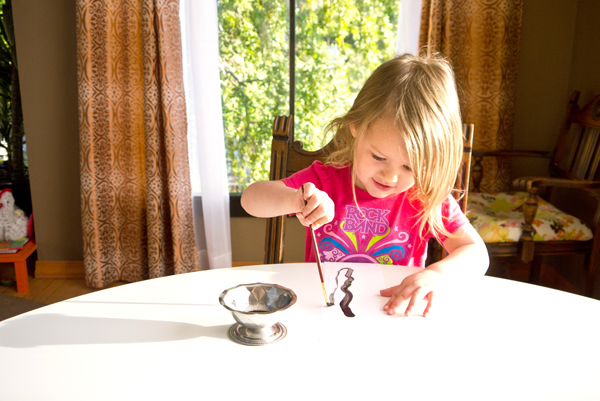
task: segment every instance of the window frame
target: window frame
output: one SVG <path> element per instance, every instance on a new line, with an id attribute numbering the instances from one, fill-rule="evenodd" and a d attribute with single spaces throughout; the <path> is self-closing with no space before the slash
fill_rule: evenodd
<path id="1" fill-rule="evenodd" d="M 241 193 L 229 193 L 230 201 L 230 217 L 254 217 L 249 214 L 245 211 L 241 205 Z"/>

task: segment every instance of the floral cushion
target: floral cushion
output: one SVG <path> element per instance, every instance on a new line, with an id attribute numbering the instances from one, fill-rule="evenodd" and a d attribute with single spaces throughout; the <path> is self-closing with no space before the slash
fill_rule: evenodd
<path id="1" fill-rule="evenodd" d="M 514 211 L 525 202 L 528 194 L 524 191 L 514 193 L 469 193 L 468 198 L 467 217 L 485 242 L 491 243 L 498 242 L 518 242 L 521 235 L 524 219 L 522 211 Z M 575 240 L 586 241 L 592 239 L 593 235 L 591 230 L 579 219 L 561 211 L 542 199 L 538 197 L 538 210 L 533 225 L 536 232 L 533 241 L 546 241 Z"/>

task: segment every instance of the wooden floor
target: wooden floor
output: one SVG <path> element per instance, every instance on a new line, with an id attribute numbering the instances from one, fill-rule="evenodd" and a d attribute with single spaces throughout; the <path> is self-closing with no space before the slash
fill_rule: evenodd
<path id="1" fill-rule="evenodd" d="M 15 285 L 10 286 L 0 285 L 0 293 L 19 297 L 47 304 L 51 304 L 82 295 L 84 295 L 99 290 L 87 287 L 84 279 L 43 279 L 33 278 L 30 274 L 29 279 L 30 290 L 26 293 L 18 293 Z M 14 270 L 12 265 L 4 264 L 0 264 L 0 281 L 5 282 L 14 281 Z M 125 284 L 128 284 L 124 282 L 113 283 L 109 288 Z"/>

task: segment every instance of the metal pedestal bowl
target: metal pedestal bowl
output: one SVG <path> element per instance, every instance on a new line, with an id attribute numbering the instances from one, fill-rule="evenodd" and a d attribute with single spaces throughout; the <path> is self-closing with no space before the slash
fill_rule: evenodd
<path id="1" fill-rule="evenodd" d="M 291 289 L 275 284 L 255 283 L 253 284 L 243 284 L 223 291 L 219 298 L 220 304 L 230 311 L 237 323 L 230 327 L 228 335 L 232 341 L 244 345 L 255 346 L 271 344 L 281 340 L 286 336 L 287 330 L 285 326 L 277 321 L 276 312 L 286 310 L 298 301 L 296 295 Z"/>

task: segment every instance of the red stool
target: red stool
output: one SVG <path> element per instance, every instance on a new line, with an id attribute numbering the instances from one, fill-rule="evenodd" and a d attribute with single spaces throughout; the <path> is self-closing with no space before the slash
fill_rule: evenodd
<path id="1" fill-rule="evenodd" d="M 31 239 L 26 243 L 22 249 L 15 253 L 6 253 L 0 254 L 0 263 L 14 263 L 16 280 L 17 282 L 17 293 L 24 293 L 29 291 L 29 287 L 27 265 L 27 259 L 37 248 L 35 240 Z"/>

